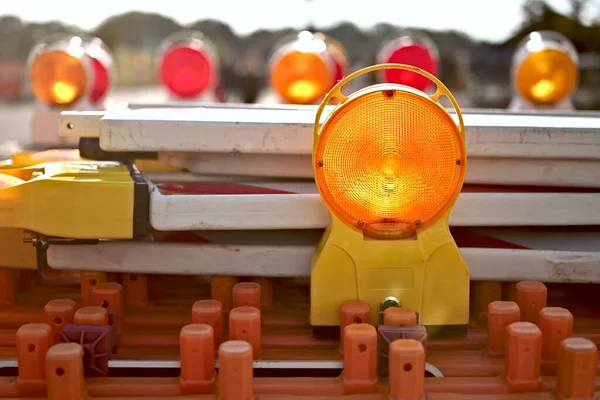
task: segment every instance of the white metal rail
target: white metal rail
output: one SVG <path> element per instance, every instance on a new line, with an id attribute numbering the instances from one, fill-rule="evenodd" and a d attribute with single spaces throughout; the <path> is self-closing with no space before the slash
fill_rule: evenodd
<path id="1" fill-rule="evenodd" d="M 60 115 L 60 135 L 75 137 L 99 137 L 102 148 L 107 151 L 159 151 L 279 154 L 312 154 L 312 130 L 315 114 L 315 107 L 213 107 L 200 106 L 191 108 L 178 107 L 164 108 L 120 108 L 102 113 L 84 112 L 65 112 Z M 465 113 L 464 119 L 467 130 L 467 148 L 470 156 L 504 157 L 600 159 L 600 119 L 593 114 L 545 114 L 485 113 Z"/>
<path id="2" fill-rule="evenodd" d="M 316 243 L 293 244 L 240 243 L 236 244 L 212 243 L 208 244 L 190 243 L 147 243 L 128 241 L 101 242 L 97 245 L 67 245 L 51 246 L 47 252 L 49 266 L 59 269 L 86 270 L 113 272 L 190 275 L 233 275 L 271 277 L 306 277 L 310 275 L 310 266 Z M 481 248 L 460 248 L 471 273 L 471 280 L 482 281 L 494 280 L 505 281 L 536 280 L 548 282 L 600 283 L 600 252 Z"/>
<path id="3" fill-rule="evenodd" d="M 311 151 L 315 106 L 216 104 L 208 103 L 156 104 L 139 104 L 131 103 L 103 112 L 63 112 L 60 119 L 60 135 L 71 137 L 98 137 L 102 148 L 108 151 L 159 152 L 160 161 L 199 174 L 302 178 L 312 178 Z M 600 113 L 588 112 L 565 113 L 531 112 L 516 113 L 497 110 L 467 110 L 464 115 L 467 132 L 467 147 L 469 159 L 465 182 L 508 185 L 600 187 Z"/>

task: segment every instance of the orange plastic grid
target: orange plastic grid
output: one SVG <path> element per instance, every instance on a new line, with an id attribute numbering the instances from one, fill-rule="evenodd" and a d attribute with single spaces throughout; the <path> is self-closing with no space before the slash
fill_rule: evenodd
<path id="1" fill-rule="evenodd" d="M 95 272 L 84 272 L 79 275 L 46 270 L 35 284 L 30 272 L 21 271 L 22 278 L 16 280 L 14 270 L 1 270 L 0 358 L 17 358 L 20 366 L 17 376 L 0 378 L 0 398 L 44 397 L 62 399 L 80 398 L 82 392 L 95 398 L 137 397 L 172 398 L 189 394 L 206 394 L 208 398 L 277 398 L 300 395 L 319 398 L 359 393 L 366 399 L 388 397 L 402 399 L 422 398 L 424 391 L 430 399 L 451 394 L 500 398 L 584 398 L 592 399 L 599 389 L 597 345 L 600 341 L 598 310 L 587 307 L 590 291 L 578 286 L 580 296 L 573 295 L 568 287 L 557 287 L 549 297 L 547 287 L 539 282 L 523 282 L 516 284 L 476 283 L 473 306 L 474 321 L 467 337 L 460 339 L 395 340 L 389 347 L 388 367 L 391 380 L 379 376 L 378 328 L 360 322 L 361 315 L 369 306 L 357 301 L 346 302 L 340 310 L 343 327 L 342 346 L 336 340 L 313 338 L 307 322 L 307 288 L 300 282 L 278 282 L 262 278 L 252 282 L 230 277 L 213 277 L 208 286 L 187 277 L 146 276 L 124 274 L 120 280 Z M 57 343 L 66 325 L 113 329 L 116 335 L 117 353 L 108 357 L 119 359 L 180 359 L 181 365 L 180 377 L 83 377 L 84 365 L 89 365 L 89 343 Z M 252 378 L 252 359 L 269 360 L 344 360 L 344 370 L 340 377 Z M 418 317 L 413 311 L 404 309 L 387 309 L 383 314 L 383 326 L 414 325 Z M 425 360 L 442 371 L 444 378 L 424 378 Z M 568 309 L 547 305 L 564 300 L 573 305 L 576 315 L 588 315 L 576 320 Z M 219 361 L 218 374 L 212 365 L 215 359 Z M 491 299 L 486 310 L 480 304 Z M 481 326 L 487 317 L 487 327 Z"/>

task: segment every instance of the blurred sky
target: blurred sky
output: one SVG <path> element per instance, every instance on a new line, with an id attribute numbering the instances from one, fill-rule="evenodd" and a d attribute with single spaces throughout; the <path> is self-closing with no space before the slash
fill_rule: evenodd
<path id="1" fill-rule="evenodd" d="M 16 15 L 28 21 L 43 22 L 51 20 L 58 20 L 87 29 L 94 28 L 106 18 L 112 15 L 134 10 L 160 13 L 173 18 L 183 24 L 206 18 L 212 18 L 228 23 L 237 34 L 247 34 L 260 28 L 273 29 L 285 27 L 303 28 L 306 24 L 311 10 L 316 28 L 327 27 L 342 21 L 350 21 L 365 29 L 381 22 L 386 22 L 408 27 L 438 29 L 455 29 L 466 33 L 477 39 L 500 41 L 509 37 L 522 21 L 521 0 L 311 0 L 308 6 L 306 0 L 117 0 L 92 1 L 54 0 L 0 0 L 0 13 Z M 570 9 L 567 0 L 546 0 L 559 12 L 568 13 Z M 593 14 L 588 9 L 585 17 L 591 19 Z"/>

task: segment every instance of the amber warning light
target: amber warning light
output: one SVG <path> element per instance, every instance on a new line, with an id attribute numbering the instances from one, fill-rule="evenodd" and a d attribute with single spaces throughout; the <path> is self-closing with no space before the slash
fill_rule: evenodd
<path id="1" fill-rule="evenodd" d="M 52 107 L 70 107 L 77 103 L 84 101 L 94 104 L 100 103 L 106 96 L 111 86 L 113 73 L 113 58 L 111 52 L 100 39 L 77 35 L 55 35 L 45 38 L 36 44 L 30 53 L 28 61 L 29 78 L 32 90 L 37 99 Z"/>
<path id="2" fill-rule="evenodd" d="M 553 106 L 565 100 L 569 100 L 578 83 L 578 58 L 577 51 L 569 40 L 559 33 L 548 31 L 531 32 L 519 43 L 513 59 L 512 68 L 512 74 L 515 90 L 518 96 L 535 106 Z"/>
<path id="3" fill-rule="evenodd" d="M 461 190 L 465 175 L 466 155 L 462 115 L 455 99 L 445 86 L 431 74 L 414 66 L 399 64 L 382 64 L 363 69 L 346 76 L 324 96 L 315 118 L 313 149 L 313 167 L 317 188 L 331 215 L 331 222 L 316 250 L 311 270 L 311 326 L 334 326 L 339 324 L 340 304 L 349 299 L 364 301 L 368 305 L 372 323 L 377 323 L 379 306 L 393 299 L 393 303 L 414 310 L 419 316 L 420 324 L 440 330 L 448 326 L 465 333 L 469 317 L 469 275 L 467 267 L 449 230 L 448 220 L 450 212 Z M 343 86 L 362 75 L 386 69 L 413 72 L 429 80 L 436 90 L 432 95 L 404 84 L 388 83 L 373 85 L 346 95 L 342 93 Z M 454 117 L 439 103 L 442 98 L 450 102 L 455 110 Z M 322 118 L 326 105 L 335 98 L 337 105 Z M 332 291 L 330 286 L 335 280 L 336 290 Z"/>
<path id="4" fill-rule="evenodd" d="M 362 231 L 366 235 L 394 239 L 421 229 L 438 220 L 455 200 L 462 185 L 465 168 L 464 164 L 465 154 L 461 136 L 453 119 L 442 107 L 421 92 L 405 87 L 400 91 L 391 85 L 387 91 L 375 86 L 358 92 L 345 101 L 345 106 L 330 116 L 321 130 L 314 153 L 316 164 L 315 174 L 317 184 L 326 203 L 344 222 Z"/>
<path id="5" fill-rule="evenodd" d="M 159 47 L 157 55 L 159 81 L 173 95 L 182 99 L 192 99 L 200 96 L 215 88 L 218 82 L 218 63 L 217 52 L 213 44 L 200 32 L 179 32 L 166 38 Z"/>
<path id="6" fill-rule="evenodd" d="M 269 68 L 270 84 L 275 93 L 280 96 L 283 101 L 294 104 L 312 104 L 324 96 L 334 83 L 335 75 L 335 62 L 328 50 L 328 46 L 324 39 L 314 35 L 310 32 L 304 31 L 290 41 L 277 48 L 270 61 Z"/>

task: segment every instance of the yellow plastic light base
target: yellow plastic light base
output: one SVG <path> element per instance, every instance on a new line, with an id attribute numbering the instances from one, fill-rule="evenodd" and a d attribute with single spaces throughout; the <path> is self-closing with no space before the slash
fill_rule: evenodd
<path id="1" fill-rule="evenodd" d="M 13 167 L 28 167 L 50 162 L 63 161 L 91 161 L 81 157 L 78 149 L 53 149 L 39 152 L 30 151 L 24 152 L 19 152 L 12 155 L 12 163 Z M 149 159 L 139 159 L 134 162 L 139 171 L 151 173 L 164 173 L 179 172 L 183 169 L 170 166 L 157 160 Z"/>
<path id="2" fill-rule="evenodd" d="M 21 182 L 14 182 L 0 189 L 0 228 L 21 228 L 49 236 L 78 239 L 128 239 L 133 237 L 134 223 L 134 183 L 127 168 L 118 163 L 108 162 L 56 162 L 41 164 L 31 167 L 18 168 L 10 167 L 0 168 L 0 176 L 19 178 Z"/>
<path id="3" fill-rule="evenodd" d="M 469 270 L 449 230 L 448 218 L 458 192 L 446 210 L 424 227 L 417 226 L 410 236 L 395 240 L 383 240 L 366 237 L 363 231 L 342 221 L 332 210 L 329 204 L 332 220 L 317 248 L 313 259 L 311 273 L 311 297 L 310 322 L 313 327 L 339 325 L 340 307 L 343 302 L 349 300 L 363 300 L 371 305 L 371 322 L 377 325 L 380 303 L 389 296 L 397 298 L 402 306 L 418 312 L 420 324 L 431 327 L 463 326 L 469 323 Z M 339 106 L 329 115 L 331 119 L 344 103 L 353 99 L 342 94 L 340 88 L 356 77 L 373 71 L 390 68 L 410 70 L 425 76 L 437 85 L 437 90 L 430 98 L 435 104 L 442 95 L 447 97 L 455 108 L 461 142 L 464 148 L 464 126 L 461 112 L 455 99 L 445 86 L 434 76 L 415 67 L 398 64 L 383 64 L 369 67 L 351 74 L 339 82 L 326 96 L 317 112 L 315 126 L 314 149 L 317 149 L 321 131 L 319 125 L 325 105 L 333 98 L 339 99 Z M 400 85 L 395 85 L 396 90 L 404 90 Z M 317 169 L 318 161 L 313 159 L 313 164 Z"/>
<path id="4" fill-rule="evenodd" d="M 75 149 L 51 149 L 53 150 L 37 151 L 33 151 L 17 152 L 12 155 L 12 165 L 15 167 L 29 167 L 50 162 L 63 161 L 85 161 L 80 157 L 79 150 Z"/>

